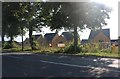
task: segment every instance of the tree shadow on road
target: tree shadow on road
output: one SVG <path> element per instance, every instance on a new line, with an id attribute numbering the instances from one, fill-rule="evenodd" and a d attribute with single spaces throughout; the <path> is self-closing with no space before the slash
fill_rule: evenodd
<path id="1" fill-rule="evenodd" d="M 113 64 L 117 63 L 118 59 L 107 58 L 95 57 L 77 57 L 67 56 L 59 55 L 55 56 L 47 55 L 41 55 L 29 54 L 13 55 L 9 55 L 9 54 L 5 56 L 14 56 L 14 58 L 8 57 L 3 57 L 3 60 L 2 58 L 4 68 L 3 71 L 5 75 L 6 76 L 15 76 L 17 75 L 19 77 L 23 76 L 24 78 L 24 72 L 28 73 L 27 74 L 27 77 L 50 77 L 48 78 L 55 77 L 99 77 L 119 77 L 120 71 L 118 71 L 118 70 L 118 66 L 119 68 L 118 64 L 114 65 Z M 40 60 L 45 60 L 43 59 L 48 59 L 45 61 L 49 61 L 57 63 L 65 63 L 63 64 L 58 64 L 50 63 L 40 62 Z M 68 64 L 69 65 L 64 65 L 64 64 Z M 81 67 L 76 67 L 79 66 Z M 5 73 L 4 71 L 5 69 Z M 7 75 L 6 74 L 7 72 Z"/>

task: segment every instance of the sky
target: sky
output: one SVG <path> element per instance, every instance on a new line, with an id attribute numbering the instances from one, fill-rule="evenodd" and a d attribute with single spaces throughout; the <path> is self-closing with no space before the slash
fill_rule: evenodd
<path id="1" fill-rule="evenodd" d="M 109 15 L 110 15 L 110 19 L 107 20 L 108 25 L 103 27 L 103 29 L 108 28 L 110 29 L 110 38 L 113 39 L 117 39 L 118 37 L 118 1 L 120 1 L 120 0 L 91 0 L 99 3 L 102 3 L 108 6 L 112 7 L 113 10 L 112 11 Z M 82 31 L 84 32 L 80 32 L 79 31 L 80 39 L 88 39 L 90 32 L 90 30 L 89 29 L 85 29 L 85 30 Z M 41 33 L 36 32 L 38 33 L 34 32 L 33 31 L 33 35 L 38 34 L 43 34 L 44 35 L 46 33 L 52 33 L 50 32 L 54 33 L 56 31 L 52 31 L 48 28 L 43 28 L 43 32 Z M 13 40 L 20 42 L 21 42 L 21 38 L 19 35 L 18 37 Z M 24 37 L 24 41 L 25 39 L 26 38 L 30 37 L 28 36 L 28 32 L 27 32 Z M 65 30 L 61 30 L 60 32 L 59 30 L 59 34 L 60 34 Z M 10 40 L 6 38 L 5 38 L 5 40 Z"/>

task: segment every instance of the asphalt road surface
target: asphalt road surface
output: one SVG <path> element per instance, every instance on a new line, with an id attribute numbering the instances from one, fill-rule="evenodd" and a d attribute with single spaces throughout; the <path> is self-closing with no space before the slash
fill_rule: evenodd
<path id="1" fill-rule="evenodd" d="M 5 77 L 119 77 L 120 71 L 119 67 L 120 61 L 120 59 L 109 58 L 93 57 L 84 57 L 76 56 L 78 57 L 73 56 L 61 55 L 55 55 L 39 54 L 40 55 L 36 54 L 24 53 L 20 54 L 16 53 L 3 53 L 2 56 L 2 76 Z"/>

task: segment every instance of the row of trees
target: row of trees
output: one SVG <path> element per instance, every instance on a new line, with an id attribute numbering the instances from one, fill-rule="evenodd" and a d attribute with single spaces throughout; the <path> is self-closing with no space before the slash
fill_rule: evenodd
<path id="1" fill-rule="evenodd" d="M 100 29 L 102 26 L 107 25 L 106 20 L 107 19 L 109 19 L 109 14 L 107 13 L 111 12 L 111 8 L 108 7 L 102 4 L 85 2 L 42 2 L 38 3 L 32 2 L 28 2 L 22 3 L 18 2 L 14 3 L 10 2 L 9 3 L 5 2 L 2 4 L 2 20 L 3 18 L 2 27 L 2 41 L 4 45 L 4 37 L 5 35 L 9 37 L 10 37 L 10 44 L 13 40 L 13 36 L 14 37 L 18 35 L 24 35 L 26 30 L 25 30 L 26 28 L 28 32 L 29 30 L 29 36 L 30 40 L 29 41 L 32 49 L 36 49 L 33 41 L 32 32 L 37 29 L 41 31 L 41 28 L 44 27 L 50 27 L 51 30 L 60 29 L 64 28 L 65 29 L 70 29 L 74 30 L 74 42 L 75 52 L 78 44 L 77 33 L 78 29 L 81 30 L 86 28 L 93 29 Z M 23 39 L 22 40 L 23 42 Z"/>

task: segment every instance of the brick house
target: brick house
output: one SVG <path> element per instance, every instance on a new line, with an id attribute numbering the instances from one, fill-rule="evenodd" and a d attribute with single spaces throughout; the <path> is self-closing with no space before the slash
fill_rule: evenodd
<path id="1" fill-rule="evenodd" d="M 46 40 L 46 42 L 47 46 L 54 47 L 56 47 L 57 46 L 55 40 L 59 37 L 58 33 L 46 33 L 44 36 L 44 40 Z"/>
<path id="2" fill-rule="evenodd" d="M 53 40 L 54 45 L 53 43 L 53 45 L 56 47 L 61 47 L 62 48 L 66 46 L 66 44 L 67 40 L 61 35 L 59 37 Z"/>
<path id="3" fill-rule="evenodd" d="M 44 36 L 44 37 L 41 35 L 33 35 L 34 39 L 34 41 L 35 41 L 40 45 L 38 46 L 43 46 L 56 47 L 64 47 L 70 42 L 73 40 L 73 36 L 71 32 L 64 32 L 59 36 L 57 32 L 55 33 L 46 33 Z M 30 46 L 29 39 L 30 38 L 26 38 L 24 42 L 24 46 Z"/>
<path id="4" fill-rule="evenodd" d="M 40 45 L 42 45 L 42 42 L 41 42 L 43 38 L 44 37 L 40 34 L 38 35 L 32 35 L 33 37 L 34 42 L 35 41 Z M 23 45 L 26 47 L 29 47 L 30 46 L 29 39 L 30 38 L 26 38 L 24 42 L 23 41 Z"/>
<path id="5" fill-rule="evenodd" d="M 46 33 L 44 36 L 45 39 L 48 44 L 48 46 L 53 47 L 64 47 L 70 42 L 73 40 L 73 36 L 71 32 L 63 32 L 59 37 L 58 33 Z"/>
<path id="6" fill-rule="evenodd" d="M 95 42 L 93 43 L 98 42 L 108 42 L 109 44 L 110 40 L 110 30 L 108 29 L 102 29 L 94 31 L 93 30 L 90 32 L 89 41 L 91 42 Z"/>
<path id="7" fill-rule="evenodd" d="M 72 32 L 63 32 L 62 35 L 66 40 L 67 43 L 72 42 L 74 37 Z"/>
<path id="8" fill-rule="evenodd" d="M 97 31 L 91 30 L 88 41 L 91 43 L 100 43 L 102 46 L 102 48 L 108 48 L 109 47 L 111 42 L 110 37 L 110 30 L 108 29 L 102 29 L 98 30 L 95 30 Z"/>

